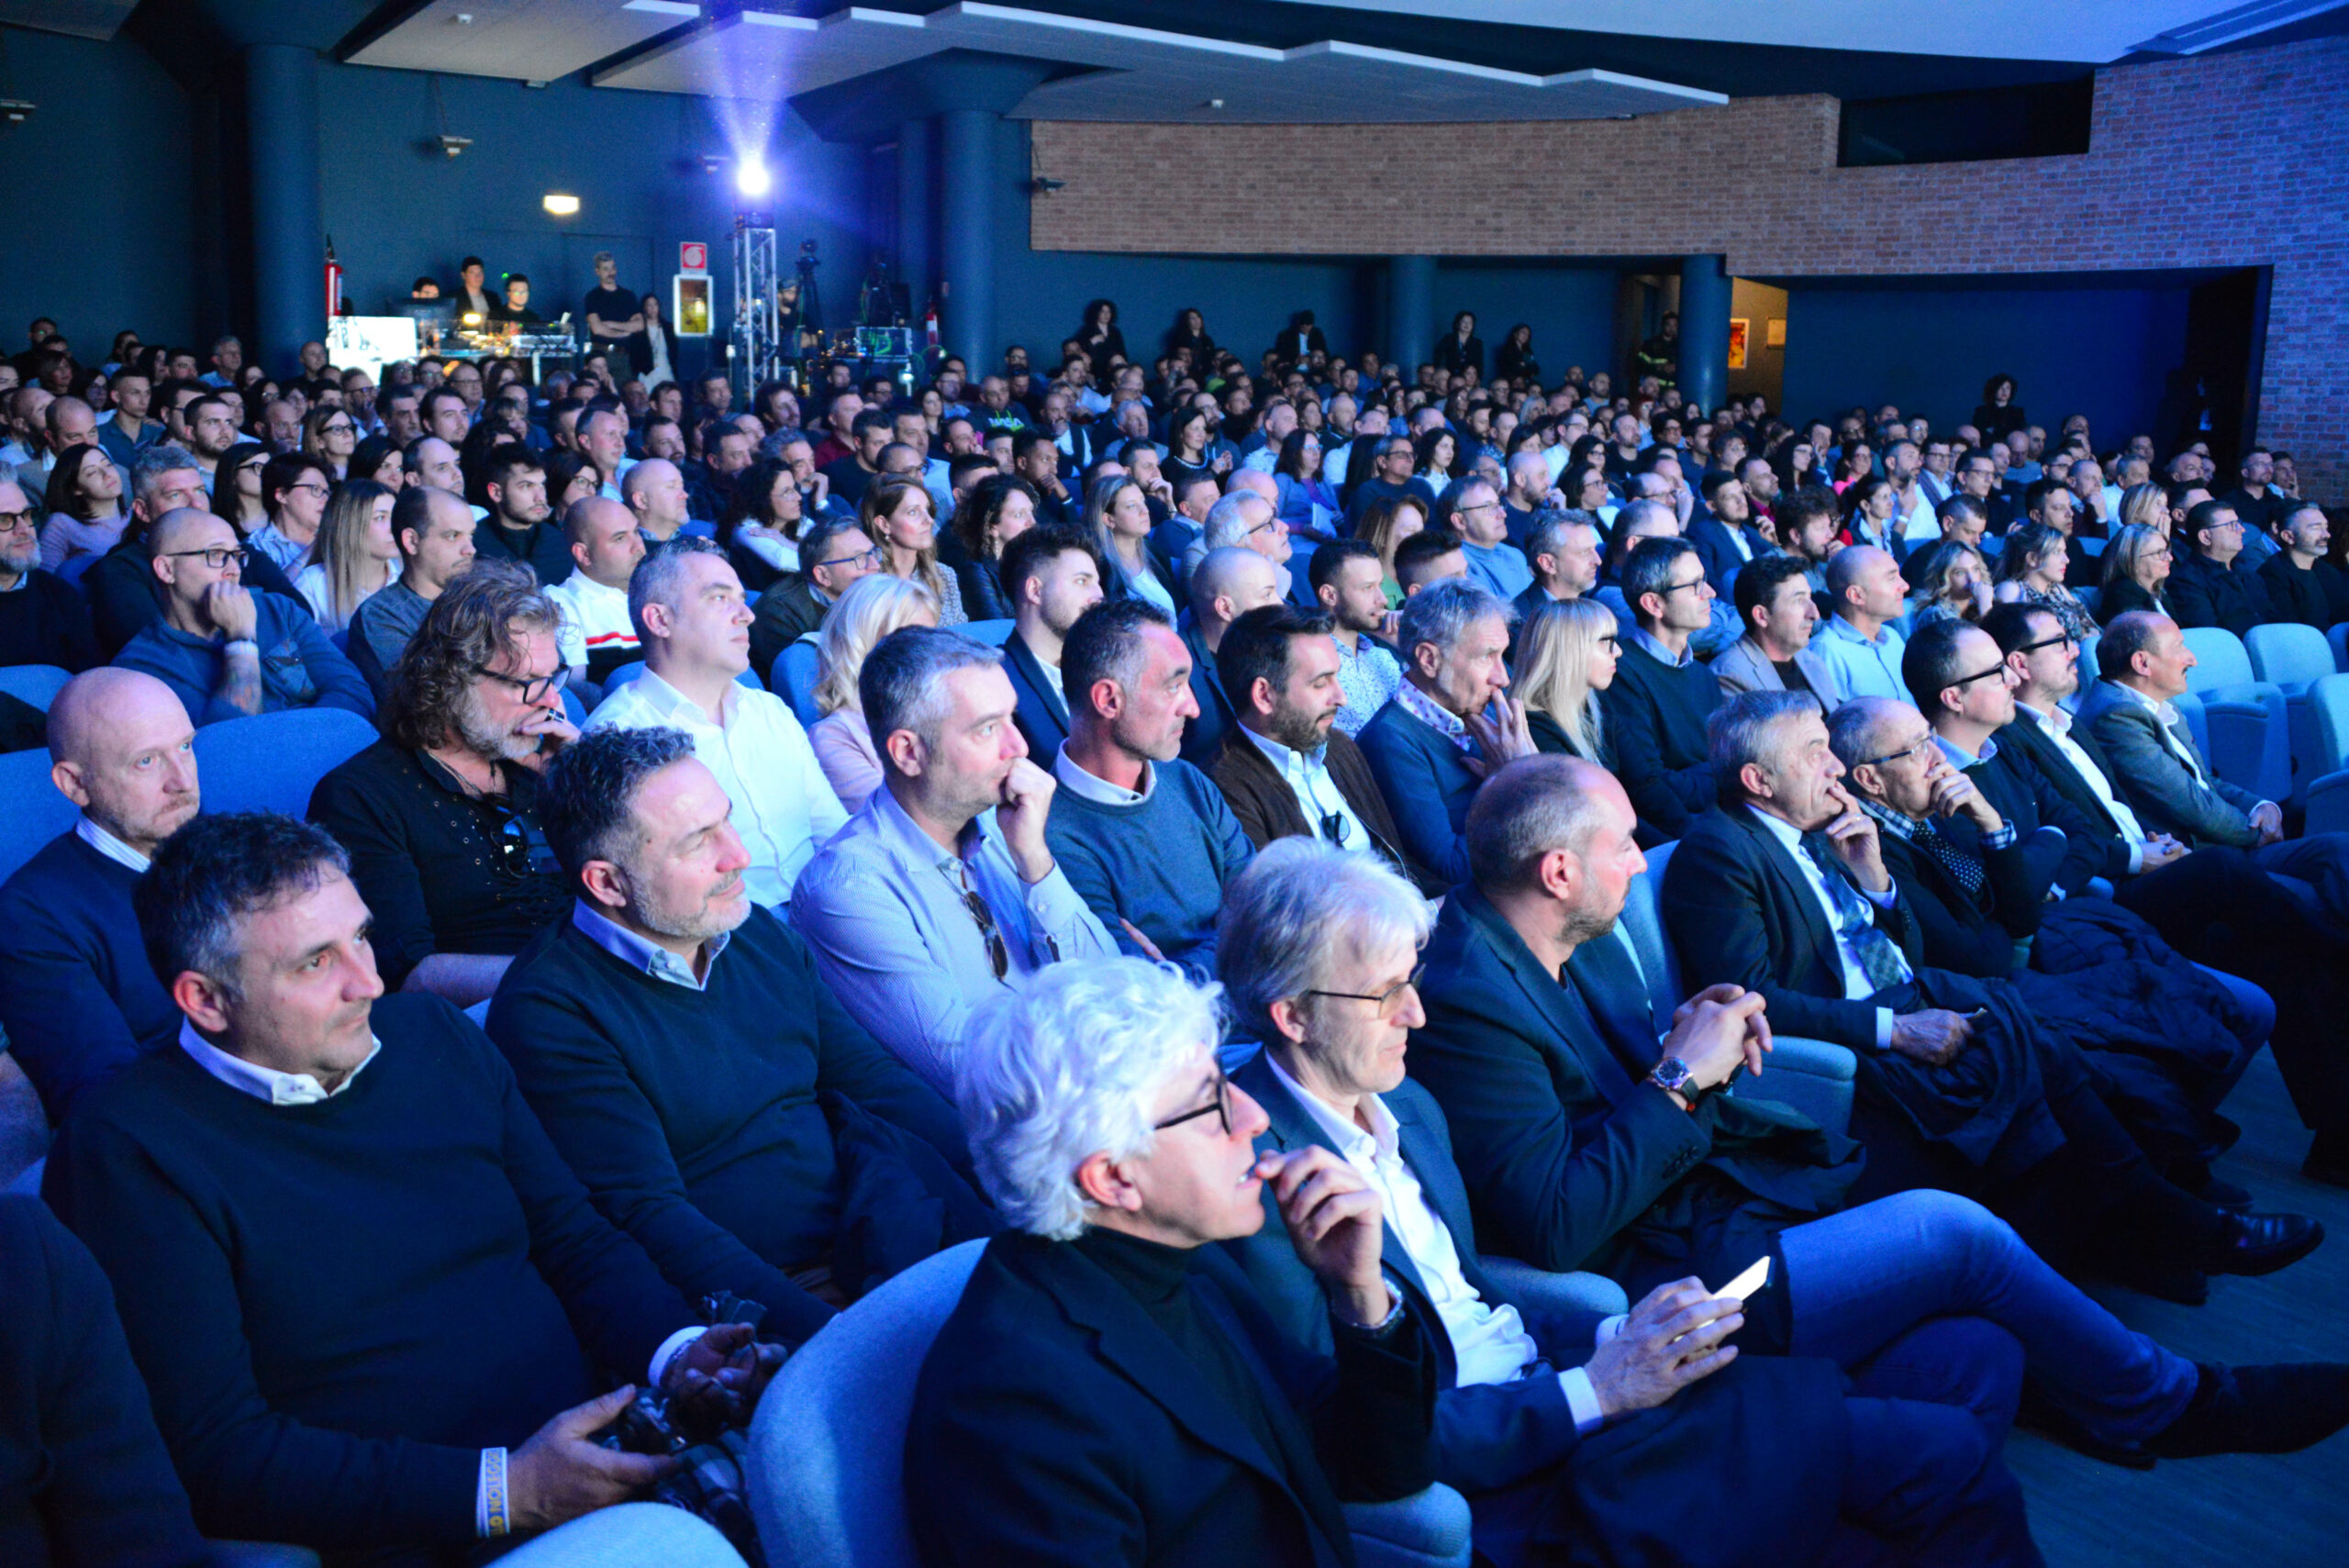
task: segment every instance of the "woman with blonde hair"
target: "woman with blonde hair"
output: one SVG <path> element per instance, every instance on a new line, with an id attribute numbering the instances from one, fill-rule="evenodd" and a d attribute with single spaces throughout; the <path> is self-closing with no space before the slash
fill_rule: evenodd
<path id="1" fill-rule="evenodd" d="M 879 476 L 868 485 L 859 510 L 859 523 L 882 553 L 883 570 L 892 576 L 918 582 L 930 592 L 939 607 L 939 626 L 964 625 L 968 619 L 952 573 L 940 570 L 932 502 L 918 480 L 900 473 Z"/>
<path id="2" fill-rule="evenodd" d="M 1975 545 L 1946 539 L 1929 547 L 1918 574 L 1918 606 L 1914 624 L 1920 628 L 1941 618 L 1953 617 L 1975 624 L 1992 604 L 1991 573 L 1986 560 Z"/>
<path id="3" fill-rule="evenodd" d="M 845 808 L 852 814 L 860 810 L 883 781 L 882 766 L 860 704 L 858 684 L 864 659 L 881 639 L 905 625 L 939 625 L 939 601 L 921 583 L 883 573 L 870 573 L 849 586 L 827 612 L 818 633 L 818 674 L 811 695 L 823 717 L 807 732 L 819 766 Z"/>
<path id="4" fill-rule="evenodd" d="M 354 479 L 340 485 L 327 506 L 306 561 L 292 581 L 321 627 L 330 633 L 345 632 L 359 604 L 400 575 L 400 560 L 390 522 L 396 495 L 391 489 L 369 480 Z"/>
<path id="5" fill-rule="evenodd" d="M 1614 613 L 1594 599 L 1577 599 L 1546 602 L 1520 628 L 1515 686 L 1526 707 L 1529 729 L 1540 752 L 1576 756 L 1613 769 L 1612 753 L 1604 733 L 1598 694 L 1611 685 L 1619 660 L 1619 626 Z"/>
<path id="6" fill-rule="evenodd" d="M 1179 612 L 1172 590 L 1160 580 L 1145 542 L 1152 527 L 1146 494 L 1131 475 L 1122 474 L 1097 478 L 1085 500 L 1085 528 L 1108 569 L 1109 583 L 1105 584 L 1114 596 L 1145 598 L 1172 617 Z"/>
<path id="7" fill-rule="evenodd" d="M 1365 509 L 1355 535 L 1376 549 L 1383 571 L 1383 586 L 1390 609 L 1399 609 L 1405 597 L 1395 573 L 1395 551 L 1403 539 L 1424 530 L 1428 525 L 1428 506 L 1415 495 L 1386 498 L 1375 502 Z"/>
<path id="8" fill-rule="evenodd" d="M 2171 516 L 2167 492 L 2163 485 L 2148 482 L 2129 486 L 2123 493 L 2118 507 L 2114 530 L 2116 539 L 2121 528 L 2134 525 L 2143 525 L 2164 533 L 2167 531 Z M 2106 558 L 2108 564 L 2111 558 L 2109 550 Z"/>
<path id="9" fill-rule="evenodd" d="M 2134 610 L 2148 610 L 2175 618 L 2164 589 L 2173 563 L 2173 549 L 2167 530 L 2166 496 L 2162 495 L 2163 512 L 2160 523 L 2132 522 L 2120 529 L 2102 557 L 2102 582 L 2097 607 L 2097 619 L 2107 626 L 2119 615 Z M 2159 486 L 2143 486 L 2160 494 Z M 2123 516 L 2128 516 L 2124 498 Z"/>
<path id="10" fill-rule="evenodd" d="M 2025 523 L 2009 534 L 1996 570 L 1995 597 L 2000 602 L 2019 602 L 2053 614 L 2076 641 L 2095 633 L 2099 627 L 2085 605 L 2065 584 L 2070 542 L 2067 535 L 2047 524 Z"/>

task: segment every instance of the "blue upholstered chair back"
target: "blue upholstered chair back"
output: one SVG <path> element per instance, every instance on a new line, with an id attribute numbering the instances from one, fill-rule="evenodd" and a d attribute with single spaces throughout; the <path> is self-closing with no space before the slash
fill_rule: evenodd
<path id="1" fill-rule="evenodd" d="M 48 710 L 63 685 L 72 678 L 70 673 L 60 667 L 43 664 L 0 666 L 0 692 L 12 695 L 44 712 Z"/>
<path id="2" fill-rule="evenodd" d="M 2324 633 L 2313 627 L 2296 622 L 2264 624 L 2252 628 L 2243 640 L 2256 679 L 2283 687 L 2288 695 L 2297 695 L 2320 677 L 2335 673 L 2334 658 Z"/>
<path id="3" fill-rule="evenodd" d="M 286 710 L 206 725 L 196 731 L 195 747 L 203 806 L 209 814 L 267 809 L 300 818 L 306 817 L 312 792 L 326 773 L 380 739 L 374 724 L 354 713 L 335 707 Z"/>
<path id="4" fill-rule="evenodd" d="M 50 779 L 51 756 L 46 749 L 0 754 L 0 881 L 5 881 L 50 841 L 73 826 L 78 810 L 56 787 Z"/>

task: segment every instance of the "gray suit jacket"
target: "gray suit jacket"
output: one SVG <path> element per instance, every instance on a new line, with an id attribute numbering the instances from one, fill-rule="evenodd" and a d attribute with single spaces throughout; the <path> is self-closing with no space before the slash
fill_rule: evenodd
<path id="1" fill-rule="evenodd" d="M 1709 665 L 1725 695 L 1753 691 L 1781 691 L 1787 688 L 1774 664 L 1750 633 L 1716 655 Z M 1814 651 L 1807 647 L 1794 660 L 1798 670 L 1813 691 L 1831 710 L 1843 699 L 1832 669 Z"/>
<path id="2" fill-rule="evenodd" d="M 2254 849 L 2260 840 L 2248 814 L 2262 803 L 2259 796 L 2219 777 L 2205 757 L 2201 780 L 2164 743 L 2155 712 L 2113 683 L 2099 683 L 2081 706 L 2077 723 L 2089 730 L 2109 762 L 2121 794 L 2149 830 L 2168 831 L 2190 844 Z M 2174 723 L 2171 733 L 2186 750 L 2199 757 L 2190 730 L 2182 717 Z"/>

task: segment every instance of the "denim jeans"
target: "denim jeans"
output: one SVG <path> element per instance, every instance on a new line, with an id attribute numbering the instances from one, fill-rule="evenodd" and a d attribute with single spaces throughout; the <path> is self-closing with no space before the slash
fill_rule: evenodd
<path id="1" fill-rule="evenodd" d="M 599 1509 L 540 1535 L 498 1559 L 499 1568 L 625 1568 L 637 1564 L 659 1564 L 662 1568 L 742 1568 L 742 1559 L 716 1529 L 681 1509 L 657 1503 L 629 1503 Z"/>
<path id="2" fill-rule="evenodd" d="M 2195 1365 L 2122 1325 L 2047 1265 L 2004 1223 L 1971 1199 L 1928 1188 L 1897 1195 L 1781 1232 L 1792 1318 L 1791 1354 L 1826 1356 L 1847 1367 L 1861 1364 L 1925 1319 L 1961 1314 L 1987 1318 L 2021 1341 L 2029 1369 L 2052 1398 L 2099 1437 L 2116 1443 L 2141 1440 L 2163 1430 L 2183 1412 L 2198 1384 Z"/>

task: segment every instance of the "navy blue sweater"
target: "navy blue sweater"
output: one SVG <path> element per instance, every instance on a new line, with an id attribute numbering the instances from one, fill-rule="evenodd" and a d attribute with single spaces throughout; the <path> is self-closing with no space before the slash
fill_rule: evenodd
<path id="1" fill-rule="evenodd" d="M 6 1028 L 9 1049 L 39 1092 L 51 1124 L 61 1123 L 83 1089 L 175 1038 L 183 1017 L 150 968 L 130 901 L 139 873 L 100 853 L 70 830 L 50 842 L 0 887 L 0 1025 Z"/>
<path id="2" fill-rule="evenodd" d="M 36 1199 L 0 1195 L 0 1562 L 14 1568 L 46 1568 L 51 1562 L 122 1568 L 199 1568 L 210 1561 L 149 1407 L 148 1396 L 128 1351 L 105 1278 L 86 1250 Z"/>
<path id="3" fill-rule="evenodd" d="M 311 1105 L 276 1106 L 218 1081 L 179 1048 L 149 1055 L 86 1095 L 50 1157 L 44 1195 L 105 1267 L 164 1438 L 207 1534 L 334 1548 L 458 1547 L 473 1540 L 480 1448 L 521 1445 L 550 1418 L 622 1379 L 640 1382 L 661 1342 L 695 1318 L 640 1249 L 601 1218 L 530 1113 L 505 1061 L 473 1025 L 438 997 L 397 995 L 377 1002 L 372 1021 L 384 1049 L 334 1097 Z"/>
<path id="4" fill-rule="evenodd" d="M 764 1329 L 794 1343 L 807 1339 L 832 1315 L 784 1276 L 830 1255 L 840 1207 L 841 1177 L 830 1127 L 816 1095 L 830 1089 L 925 1140 L 953 1163 L 967 1162 L 953 1107 L 873 1040 L 818 975 L 804 942 L 770 911 L 756 907 L 710 966 L 703 991 L 653 977 L 604 951 L 564 917 L 528 946 L 503 977 L 488 1026 L 555 1144 L 608 1219 L 629 1234 L 693 1297 L 725 1288 L 770 1308 Z"/>
<path id="5" fill-rule="evenodd" d="M 1600 697 L 1607 734 L 1617 759 L 1616 772 L 1648 833 L 1641 838 L 1643 844 L 1678 839 L 1690 820 L 1713 806 L 1717 792 L 1707 750 L 1706 720 L 1722 700 L 1717 677 L 1702 663 L 1671 667 L 1627 636 L 1613 682 Z"/>

